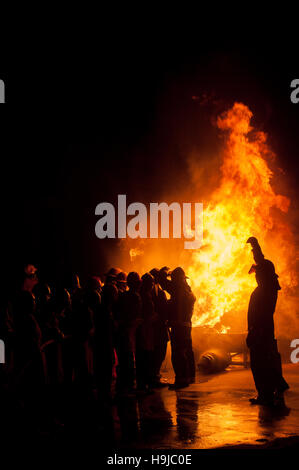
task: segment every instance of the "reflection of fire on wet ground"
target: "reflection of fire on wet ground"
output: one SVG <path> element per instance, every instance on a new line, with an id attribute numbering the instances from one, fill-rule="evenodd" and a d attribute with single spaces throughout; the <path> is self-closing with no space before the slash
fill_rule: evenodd
<path id="1" fill-rule="evenodd" d="M 235 448 L 253 448 L 274 447 L 281 448 L 295 446 L 299 444 L 299 365 L 289 364 L 284 366 L 284 374 L 291 388 L 285 394 L 287 409 L 274 410 L 266 407 L 251 406 L 248 401 L 255 393 L 251 371 L 240 367 L 234 368 L 231 372 L 214 375 L 201 376 L 198 382 L 182 390 L 172 391 L 167 388 L 159 389 L 153 394 L 133 402 L 136 407 L 135 416 L 130 407 L 130 403 L 126 400 L 120 417 L 121 421 L 127 420 L 122 427 L 125 442 L 119 442 L 120 447 L 162 449 L 194 449 Z M 132 422 L 135 418 L 136 426 L 132 434 Z M 172 373 L 163 375 L 172 381 Z"/>

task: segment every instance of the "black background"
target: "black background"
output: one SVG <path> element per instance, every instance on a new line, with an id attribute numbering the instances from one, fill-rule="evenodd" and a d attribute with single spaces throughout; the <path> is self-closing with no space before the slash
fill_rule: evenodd
<path id="1" fill-rule="evenodd" d="M 271 146 L 279 158 L 280 165 L 287 174 L 291 193 L 296 197 L 299 172 L 298 153 L 299 106 L 290 102 L 290 82 L 299 76 L 296 41 L 276 31 L 271 35 L 267 34 L 261 39 L 243 41 L 218 39 L 213 45 L 210 36 L 198 37 L 188 45 L 177 39 L 157 42 L 149 40 L 144 44 L 136 37 L 128 43 L 125 37 L 119 38 L 115 44 L 100 41 L 92 52 L 86 49 L 77 56 L 76 51 L 63 50 L 61 56 L 42 61 L 40 56 L 25 66 L 16 66 L 9 71 L 4 70 L 0 77 L 5 80 L 7 104 L 1 107 L 1 158 L 2 251 L 3 269 L 10 279 L 24 262 L 32 262 L 37 265 L 43 277 L 49 280 L 57 279 L 70 270 L 75 270 L 83 276 L 105 272 L 108 266 L 107 251 L 113 249 L 111 242 L 97 240 L 94 233 L 96 204 L 103 201 L 116 202 L 117 194 L 127 194 L 130 201 L 158 201 L 166 187 L 184 187 L 188 182 L 184 156 L 195 147 L 208 147 L 215 134 L 209 134 L 212 113 L 226 109 L 236 101 L 243 101 L 254 112 L 254 122 L 258 128 L 267 132 Z M 191 97 L 201 97 L 205 94 L 214 105 L 205 107 Z"/>

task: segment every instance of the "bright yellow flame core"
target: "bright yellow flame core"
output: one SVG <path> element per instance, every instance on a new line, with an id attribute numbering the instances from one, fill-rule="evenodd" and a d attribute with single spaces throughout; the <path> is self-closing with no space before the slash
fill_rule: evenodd
<path id="1" fill-rule="evenodd" d="M 204 235 L 204 243 L 200 250 L 193 253 L 191 265 L 186 270 L 197 298 L 193 324 L 212 327 L 221 323 L 221 319 L 225 313 L 232 314 L 238 323 L 240 315 L 245 320 L 250 293 L 256 285 L 254 274 L 248 276 L 248 271 L 253 261 L 250 246 L 245 244 L 249 236 L 257 237 L 267 258 L 274 255 L 273 262 L 279 261 L 278 274 L 285 270 L 290 274 L 289 257 L 283 245 L 285 239 L 290 239 L 291 235 L 289 228 L 281 221 L 278 228 L 274 221 L 272 208 L 276 208 L 283 212 L 288 212 L 289 201 L 286 197 L 276 194 L 270 184 L 272 173 L 265 159 L 272 155 L 266 143 L 266 135 L 262 132 L 254 132 L 250 125 L 252 114 L 248 107 L 241 103 L 235 103 L 232 108 L 217 118 L 217 128 L 227 132 L 226 141 L 221 170 L 222 176 L 220 186 L 212 195 L 210 202 L 204 209 L 203 219 Z M 292 288 L 295 277 L 288 273 L 280 282 Z M 277 227 L 278 231 L 273 238 L 273 246 L 267 240 L 267 234 Z M 222 332 L 230 329 L 222 326 Z"/>

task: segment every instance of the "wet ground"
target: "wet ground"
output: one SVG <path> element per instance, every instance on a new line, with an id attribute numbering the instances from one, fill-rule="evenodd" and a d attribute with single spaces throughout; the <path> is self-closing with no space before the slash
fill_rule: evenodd
<path id="1" fill-rule="evenodd" d="M 232 366 L 227 370 L 219 374 L 210 376 L 198 375 L 195 383 L 184 389 L 173 391 L 166 387 L 157 390 L 151 395 L 134 395 L 115 399 L 112 405 L 92 398 L 85 400 L 82 390 L 65 391 L 65 399 L 60 406 L 62 419 L 54 422 L 50 407 L 48 413 L 43 412 L 37 416 L 22 411 L 12 393 L 0 398 L 1 412 L 0 442 L 24 444 L 28 447 L 37 443 L 53 448 L 60 444 L 65 448 L 71 443 L 71 449 L 96 449 L 98 453 L 113 449 L 118 451 L 125 450 L 158 449 L 162 450 L 191 449 L 225 449 L 262 448 L 266 447 L 299 449 L 299 364 L 285 364 L 283 368 L 284 375 L 291 388 L 285 393 L 286 409 L 272 409 L 265 407 L 251 405 L 248 399 L 256 395 L 251 371 L 240 366 Z M 163 371 L 163 380 L 174 381 L 172 367 Z M 48 404 L 51 405 L 51 394 L 48 394 Z M 36 423 L 41 423 L 43 427 L 38 427 Z"/>
<path id="2" fill-rule="evenodd" d="M 255 395 L 254 385 L 250 370 L 235 366 L 220 374 L 211 376 L 198 376 L 196 383 L 191 385 L 187 388 L 177 391 L 172 391 L 166 388 L 156 391 L 153 395 L 122 399 L 114 411 L 114 426 L 116 443 L 118 447 L 169 449 L 209 449 L 229 446 L 267 446 L 274 442 L 289 442 L 299 436 L 299 365 L 288 364 L 283 367 L 285 377 L 291 388 L 285 394 L 287 409 L 275 410 L 264 407 L 250 405 L 248 399 Z M 163 377 L 172 381 L 171 372 L 165 372 Z"/>

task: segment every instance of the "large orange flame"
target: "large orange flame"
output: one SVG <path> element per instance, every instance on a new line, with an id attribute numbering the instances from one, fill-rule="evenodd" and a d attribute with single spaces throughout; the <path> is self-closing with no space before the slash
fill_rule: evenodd
<path id="1" fill-rule="evenodd" d="M 218 117 L 217 126 L 225 138 L 222 155 L 221 178 L 218 188 L 210 193 L 208 203 L 204 202 L 203 221 L 203 246 L 192 254 L 191 258 L 184 255 L 181 246 L 175 254 L 177 263 L 185 268 L 197 299 L 193 321 L 194 325 L 214 328 L 220 332 L 225 332 L 229 329 L 240 332 L 246 330 L 246 315 L 250 295 L 256 284 L 254 274 L 249 275 L 248 272 L 253 260 L 250 246 L 245 243 L 250 236 L 257 236 L 266 257 L 274 262 L 282 289 L 279 296 L 278 309 L 284 328 L 280 328 L 280 332 L 285 333 L 288 328 L 290 318 L 296 320 L 298 313 L 298 292 L 294 294 L 298 281 L 296 266 L 298 254 L 290 226 L 287 222 L 286 217 L 290 202 L 288 198 L 275 193 L 272 181 L 273 174 L 268 162 L 274 161 L 274 155 L 267 143 L 267 137 L 264 132 L 256 131 L 250 125 L 252 113 L 247 106 L 241 103 L 235 103 L 233 107 Z M 168 264 L 170 252 L 162 251 L 149 240 L 143 252 L 136 248 L 130 251 L 131 261 L 138 259 L 139 268 L 144 271 L 150 267 Z M 195 164 L 195 170 L 201 165 L 202 160 Z M 181 195 L 177 195 L 176 200 L 182 199 Z M 200 186 L 196 180 L 195 188 Z M 136 247 L 136 240 L 131 241 Z M 198 173 L 194 171 L 193 178 Z M 197 195 L 196 200 L 201 201 Z"/>
<path id="2" fill-rule="evenodd" d="M 252 235 L 257 237 L 267 257 L 274 255 L 279 273 L 285 271 L 281 279 L 282 286 L 292 287 L 296 280 L 291 277 L 289 258 L 283 246 L 285 237 L 290 238 L 291 234 L 289 228 L 281 222 L 279 226 L 280 236 L 276 233 L 275 251 L 267 239 L 268 233 L 278 228 L 272 210 L 276 208 L 283 212 L 288 212 L 289 201 L 286 197 L 275 194 L 271 184 L 272 173 L 265 159 L 270 152 L 266 142 L 266 135 L 262 132 L 254 132 L 250 125 L 252 114 L 248 107 L 241 103 L 235 103 L 231 109 L 217 118 L 217 128 L 227 132 L 222 167 L 221 166 L 222 178 L 219 188 L 214 192 L 208 205 L 204 210 L 204 246 L 193 254 L 192 264 L 186 269 L 198 298 L 194 324 L 213 327 L 219 325 L 224 314 L 228 314 L 230 324 L 234 321 L 245 328 L 246 312 L 250 293 L 256 284 L 254 275 L 249 276 L 248 271 L 252 258 L 249 247 L 246 243 L 247 238 Z"/>

